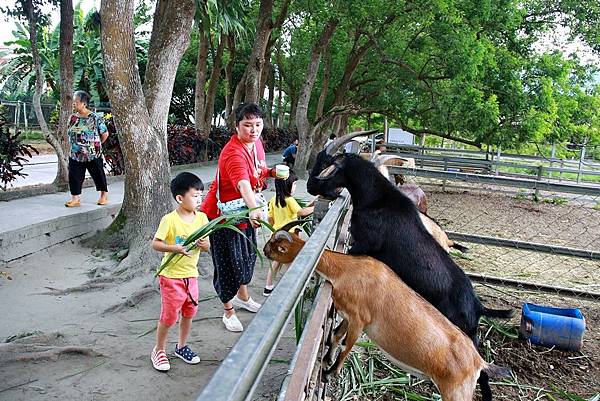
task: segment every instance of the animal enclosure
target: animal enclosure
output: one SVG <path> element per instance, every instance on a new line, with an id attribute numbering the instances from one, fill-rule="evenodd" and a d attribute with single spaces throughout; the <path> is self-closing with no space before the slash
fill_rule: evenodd
<path id="1" fill-rule="evenodd" d="M 501 185 L 501 178 L 496 186 L 471 175 L 468 182 L 444 176 L 437 178 L 417 176 L 422 172 L 403 169 L 402 173 L 407 181 L 420 185 L 427 194 L 430 214 L 454 239 L 471 248 L 467 254 L 453 253 L 456 262 L 474 279 L 476 291 L 485 303 L 500 307 L 511 306 L 519 308 L 526 301 L 548 305 L 580 308 L 586 319 L 587 327 L 581 352 L 568 352 L 534 346 L 518 338 L 519 315 L 509 322 L 483 321 L 480 325 L 480 352 L 488 359 L 513 368 L 514 378 L 495 385 L 494 400 L 587 400 L 596 397 L 600 388 L 600 371 L 598 365 L 600 358 L 600 261 L 597 256 L 600 245 L 600 211 L 598 205 L 600 198 L 592 189 L 578 189 L 585 193 L 549 192 Z M 436 387 L 403 374 L 380 354 L 366 338 L 356 349 L 337 383 L 331 390 L 332 398 L 340 400 L 357 398 L 368 400 L 416 399 L 435 400 Z"/>
<path id="2" fill-rule="evenodd" d="M 470 252 L 456 259 L 466 272 L 493 278 L 491 281 L 565 294 L 574 294 L 600 301 L 600 189 L 573 185 L 580 193 L 567 192 L 565 187 L 560 193 L 524 188 L 506 187 L 502 178 L 496 178 L 498 184 L 477 182 L 477 175 L 468 175 L 472 182 L 451 181 L 420 177 L 404 172 L 406 178 L 421 185 L 427 194 L 429 203 L 429 213 L 455 240 L 469 242 Z"/>

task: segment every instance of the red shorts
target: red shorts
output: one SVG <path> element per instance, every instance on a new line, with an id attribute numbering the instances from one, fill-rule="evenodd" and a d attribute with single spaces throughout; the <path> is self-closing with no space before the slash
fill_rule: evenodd
<path id="1" fill-rule="evenodd" d="M 194 317 L 197 311 L 198 289 L 197 277 L 181 279 L 171 278 L 160 276 L 161 308 L 160 322 L 168 326 L 174 325 L 177 321 L 178 315 L 180 311 L 182 316 L 188 318 Z"/>

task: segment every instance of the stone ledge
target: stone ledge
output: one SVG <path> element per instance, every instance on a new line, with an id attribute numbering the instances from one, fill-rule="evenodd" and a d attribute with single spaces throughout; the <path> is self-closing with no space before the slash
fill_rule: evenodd
<path id="1" fill-rule="evenodd" d="M 34 253 L 65 241 L 85 235 L 105 228 L 113 221 L 120 209 L 121 203 L 109 205 L 105 207 L 61 217 L 39 223 L 8 232 L 0 233 L 0 247 L 2 251 L 0 262 L 6 263 L 18 258 Z"/>

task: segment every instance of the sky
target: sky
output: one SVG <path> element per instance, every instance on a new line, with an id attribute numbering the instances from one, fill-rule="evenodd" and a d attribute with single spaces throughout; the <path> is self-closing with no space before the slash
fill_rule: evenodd
<path id="1" fill-rule="evenodd" d="M 14 30 L 16 26 L 14 22 L 10 21 L 7 22 L 7 17 L 4 15 L 0 15 L 0 47 L 4 47 L 4 42 L 13 39 L 12 31 Z M 99 10 L 100 4 L 100 0 L 81 0 L 81 6 L 84 12 L 86 12 L 95 7 Z M 52 22 L 52 26 L 58 24 L 60 19 L 60 14 L 57 6 L 51 11 Z M 0 7 L 4 8 L 13 6 L 15 2 L 14 0 L 0 0 Z M 46 7 L 46 12 L 52 9 L 51 7 Z M 74 0 L 73 2 L 75 7 L 78 1 Z"/>
<path id="2" fill-rule="evenodd" d="M 568 41 L 568 37 L 567 32 L 550 32 L 547 36 L 540 41 L 537 47 L 539 51 L 554 49 L 559 49 L 563 51 L 566 56 L 572 53 L 577 53 L 581 61 L 587 64 L 600 64 L 600 56 L 593 54 L 589 48 L 579 40 L 572 42 Z M 3 29 L 0 29 L 0 48 L 4 47 L 4 42 L 13 39 L 12 30 L 16 29 L 14 22 L 6 22 L 6 17 L 2 15 L 0 18 L 0 25 Z M 85 13 L 92 8 L 100 9 L 100 0 L 80 0 L 81 6 Z M 60 16 L 57 6 L 51 13 L 53 26 L 59 23 Z M 12 6 L 15 0 L 0 0 L 0 7 Z M 77 4 L 77 0 L 74 0 L 74 5 Z M 559 28 L 559 31 L 564 30 L 564 28 Z M 52 8 L 47 7 L 48 11 Z"/>

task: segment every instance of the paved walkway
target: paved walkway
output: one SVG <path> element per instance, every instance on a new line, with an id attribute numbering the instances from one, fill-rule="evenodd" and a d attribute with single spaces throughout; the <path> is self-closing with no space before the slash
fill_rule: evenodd
<path id="1" fill-rule="evenodd" d="M 0 234 L 43 222 L 60 218 L 97 210 L 104 207 L 95 205 L 99 195 L 93 186 L 82 190 L 82 206 L 77 208 L 66 208 L 63 203 L 70 198 L 68 192 L 62 192 L 31 197 L 4 202 L 0 202 Z M 109 206 L 119 206 L 123 201 L 124 182 L 120 180 L 109 184 Z M 215 175 L 215 164 L 193 167 L 185 169 L 198 175 L 205 184 L 213 180 Z M 273 165 L 281 161 L 280 153 L 269 153 L 267 157 L 267 165 Z M 176 173 L 181 170 L 174 168 L 172 172 Z M 0 244 L 0 253 L 2 248 Z"/>

